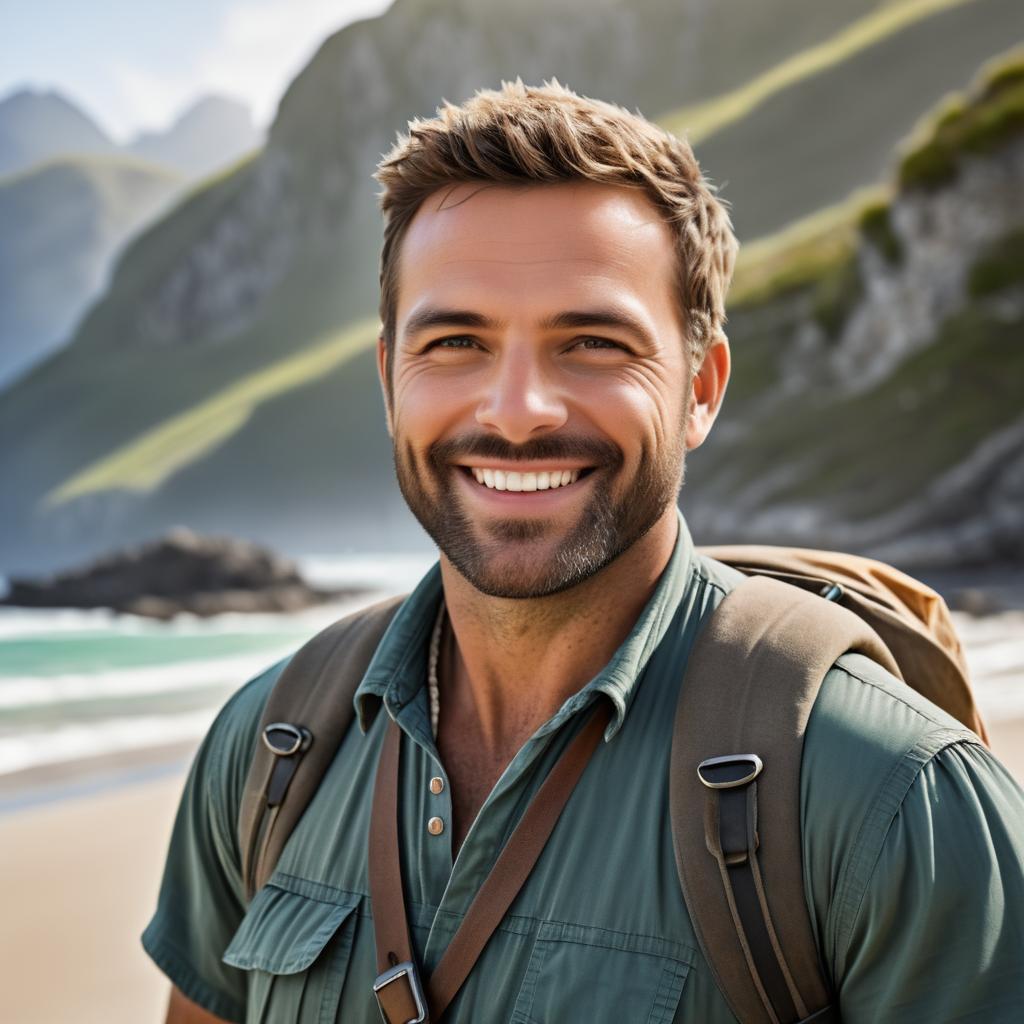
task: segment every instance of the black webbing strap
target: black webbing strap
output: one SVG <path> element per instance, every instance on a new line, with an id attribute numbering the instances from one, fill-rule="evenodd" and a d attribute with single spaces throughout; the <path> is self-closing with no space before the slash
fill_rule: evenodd
<path id="1" fill-rule="evenodd" d="M 757 755 L 747 754 L 710 758 L 701 763 L 697 771 L 706 789 L 705 830 L 707 847 L 719 864 L 729 906 L 753 978 L 766 1012 L 774 1024 L 839 1024 L 839 1016 L 831 1004 L 811 1015 L 795 983 L 778 940 L 764 893 L 758 861 L 757 778 L 763 766 Z"/>

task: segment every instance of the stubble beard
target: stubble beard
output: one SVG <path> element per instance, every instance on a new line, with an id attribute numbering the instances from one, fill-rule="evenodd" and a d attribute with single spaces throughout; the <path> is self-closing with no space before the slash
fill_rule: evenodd
<path id="1" fill-rule="evenodd" d="M 594 576 L 644 537 L 676 500 L 685 470 L 685 446 L 681 434 L 674 449 L 657 455 L 642 447 L 638 468 L 631 483 L 615 498 L 614 485 L 620 481 L 625 456 L 619 447 L 606 440 L 552 436 L 514 447 L 498 437 L 486 435 L 433 444 L 420 461 L 411 445 L 401 442 L 396 430 L 394 460 L 400 490 L 414 516 L 459 573 L 480 592 L 495 597 L 519 599 L 539 598 L 563 592 Z M 540 559 L 529 547 L 558 529 L 551 520 L 509 517 L 476 524 L 466 511 L 453 478 L 458 460 L 469 456 L 507 460 L 581 459 L 596 467 L 590 496 L 575 525 Z"/>

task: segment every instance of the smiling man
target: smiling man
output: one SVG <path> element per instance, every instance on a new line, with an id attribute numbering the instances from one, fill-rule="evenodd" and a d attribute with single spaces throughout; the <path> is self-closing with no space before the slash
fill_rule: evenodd
<path id="1" fill-rule="evenodd" d="M 263 886 L 251 886 L 246 777 L 275 695 L 329 674 L 303 654 L 271 668 L 232 697 L 202 745 L 183 795 L 157 911 L 142 941 L 174 983 L 168 1021 L 336 1021 L 563 1022 L 729 1022 L 736 1018 L 706 959 L 679 882 L 669 818 L 669 750 L 680 683 L 698 631 L 742 576 L 696 551 L 676 505 L 687 451 L 702 444 L 718 414 L 730 373 L 723 304 L 737 248 L 725 210 L 702 177 L 689 147 L 638 116 L 553 85 L 533 89 L 515 82 L 415 123 L 378 168 L 386 226 L 381 272 L 380 374 L 400 491 L 439 549 L 439 562 L 399 608 L 352 686 L 358 727 L 349 727 Z M 861 1022 L 1021 1019 L 1024 797 L 974 735 L 863 655 L 846 655 L 828 669 L 806 731 L 800 787 L 805 898 L 832 1007 L 813 1020 Z M 269 757 L 271 794 L 278 768 L 318 739 L 321 720 L 348 711 L 322 702 L 282 757 Z"/>

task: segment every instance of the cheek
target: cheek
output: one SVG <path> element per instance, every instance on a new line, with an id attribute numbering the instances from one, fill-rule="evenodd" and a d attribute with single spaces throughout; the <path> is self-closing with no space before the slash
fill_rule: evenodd
<path id="1" fill-rule="evenodd" d="M 664 446 L 676 443 L 683 425 L 683 405 L 685 397 L 678 386 L 670 386 L 669 374 L 646 368 L 629 367 L 624 369 L 605 382 L 599 401 L 595 400 L 595 408 L 599 408 L 605 429 L 616 439 L 627 453 L 639 446 L 649 450 L 652 446 Z"/>
<path id="2" fill-rule="evenodd" d="M 393 395 L 393 416 L 395 431 L 416 449 L 424 448 L 448 432 L 465 417 L 467 410 L 466 389 L 460 387 L 456 381 L 418 371 L 411 371 L 396 377 Z"/>

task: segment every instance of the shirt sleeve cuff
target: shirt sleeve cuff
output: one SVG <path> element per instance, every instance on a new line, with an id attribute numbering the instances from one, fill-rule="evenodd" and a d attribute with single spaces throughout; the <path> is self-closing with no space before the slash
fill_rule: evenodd
<path id="1" fill-rule="evenodd" d="M 152 923 L 141 936 L 141 942 L 144 949 L 156 965 L 186 997 L 214 1015 L 235 1024 L 244 1024 L 244 1008 L 206 981 L 177 949 L 161 935 Z"/>

